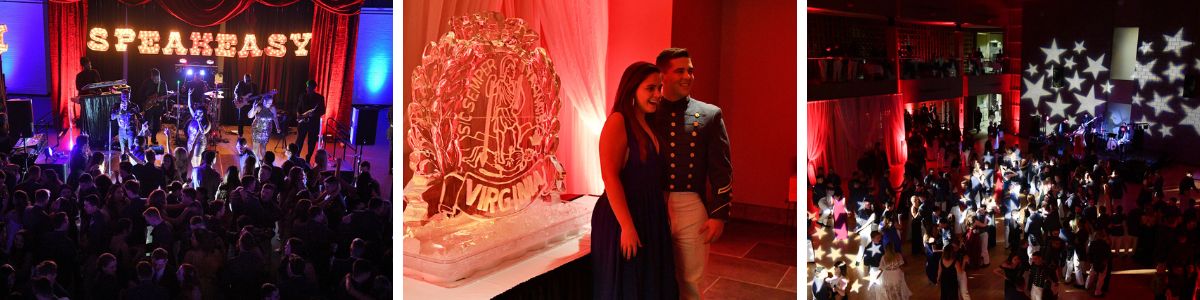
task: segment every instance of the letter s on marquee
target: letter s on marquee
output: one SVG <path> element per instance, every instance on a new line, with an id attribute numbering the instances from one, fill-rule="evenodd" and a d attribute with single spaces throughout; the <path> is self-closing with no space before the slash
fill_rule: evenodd
<path id="1" fill-rule="evenodd" d="M 87 42 L 87 46 L 90 50 L 97 51 L 107 51 L 109 48 L 109 44 L 107 40 L 108 35 L 108 31 L 103 28 L 92 28 L 89 33 L 89 39 L 91 39 Z"/>
<path id="2" fill-rule="evenodd" d="M 0 54 L 4 53 L 8 50 L 9 46 L 4 42 L 4 34 L 7 30 L 7 26 L 4 24 L 0 24 Z"/>

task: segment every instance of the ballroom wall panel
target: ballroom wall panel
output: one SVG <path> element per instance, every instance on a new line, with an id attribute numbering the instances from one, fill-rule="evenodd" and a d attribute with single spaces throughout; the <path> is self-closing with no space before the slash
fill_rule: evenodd
<path id="1" fill-rule="evenodd" d="M 8 51 L 0 55 L 0 60 L 3 60 L 3 72 L 6 76 L 6 83 L 9 94 L 30 94 L 43 95 L 48 94 L 48 76 L 46 18 L 45 4 L 40 1 L 0 1 L 0 24 L 5 24 L 8 29 L 4 36 L 4 42 L 9 45 Z"/>

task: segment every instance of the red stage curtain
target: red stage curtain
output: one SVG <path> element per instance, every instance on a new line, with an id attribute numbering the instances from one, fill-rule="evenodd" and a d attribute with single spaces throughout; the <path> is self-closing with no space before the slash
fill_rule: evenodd
<path id="1" fill-rule="evenodd" d="M 87 14 L 87 1 L 73 0 L 54 0 L 49 3 L 49 24 L 57 24 L 57 26 L 49 26 L 49 34 L 51 74 L 51 93 L 52 109 L 59 118 L 62 128 L 70 128 L 71 121 L 76 116 L 70 108 L 74 107 L 70 99 L 77 96 L 75 84 L 75 75 L 83 70 L 79 62 L 84 53 L 84 45 Z"/>
<path id="2" fill-rule="evenodd" d="M 827 170 L 831 167 L 845 179 L 857 169 L 857 160 L 877 142 L 881 142 L 889 162 L 891 173 L 889 177 L 893 186 L 897 186 L 902 182 L 903 168 L 907 154 L 903 118 L 904 105 L 902 99 L 897 94 L 814 102 L 808 102 L 808 162 L 810 181 L 814 179 L 816 167 L 824 166 Z"/>
<path id="3" fill-rule="evenodd" d="M 275 7 L 287 6 L 295 3 L 299 0 L 160 0 L 154 0 L 162 8 L 175 17 L 191 25 L 199 27 L 207 27 L 221 24 L 242 13 L 254 3 Z M 364 0 L 313 0 L 318 10 L 340 15 L 357 15 Z M 149 3 L 153 0 L 119 0 L 121 3 L 132 6 L 136 6 Z M 56 1 L 71 1 L 69 0 L 52 0 Z"/>
<path id="4" fill-rule="evenodd" d="M 331 129 L 340 127 L 348 130 L 350 110 L 349 106 L 352 102 L 353 80 L 353 68 L 355 52 L 355 46 L 358 24 L 358 15 L 343 15 L 327 11 L 318 7 L 315 10 L 313 18 L 312 39 L 310 50 L 309 74 L 317 83 L 317 92 L 325 97 L 327 107 L 323 122 L 323 133 L 331 133 Z"/>

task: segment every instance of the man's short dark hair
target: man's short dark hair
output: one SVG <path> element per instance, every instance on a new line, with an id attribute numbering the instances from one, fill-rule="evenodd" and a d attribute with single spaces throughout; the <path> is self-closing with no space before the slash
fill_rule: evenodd
<path id="1" fill-rule="evenodd" d="M 687 49 L 683 48 L 669 48 L 664 50 L 657 56 L 656 60 L 656 64 L 663 73 L 667 72 L 670 65 L 670 61 L 677 58 L 685 58 L 690 57 Z"/>
<path id="2" fill-rule="evenodd" d="M 161 73 L 157 68 L 153 68 L 151 69 L 150 69 L 149 73 L 151 77 L 156 76 L 160 76 L 161 74 Z"/>
<path id="3" fill-rule="evenodd" d="M 86 57 L 81 57 L 80 59 L 80 63 L 81 65 L 85 65 L 90 63 L 90 60 Z"/>
<path id="4" fill-rule="evenodd" d="M 153 276 L 153 269 L 151 265 L 148 261 L 139 261 L 136 266 L 136 273 L 139 280 L 146 281 L 151 280 Z"/>
<path id="5" fill-rule="evenodd" d="M 306 82 L 306 87 L 316 88 L 317 86 L 317 82 L 313 80 L 309 80 L 307 81 Z"/>

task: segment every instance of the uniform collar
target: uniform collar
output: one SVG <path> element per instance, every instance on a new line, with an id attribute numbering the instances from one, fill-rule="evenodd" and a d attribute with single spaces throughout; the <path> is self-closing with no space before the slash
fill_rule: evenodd
<path id="1" fill-rule="evenodd" d="M 686 96 L 681 99 L 673 101 L 669 100 L 663 102 L 663 104 L 667 109 L 671 111 L 682 110 L 686 109 L 687 106 L 691 100 L 690 96 Z"/>

